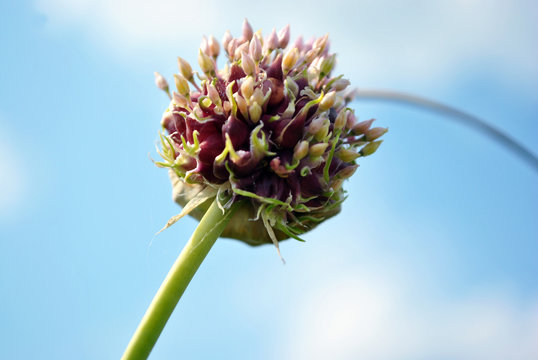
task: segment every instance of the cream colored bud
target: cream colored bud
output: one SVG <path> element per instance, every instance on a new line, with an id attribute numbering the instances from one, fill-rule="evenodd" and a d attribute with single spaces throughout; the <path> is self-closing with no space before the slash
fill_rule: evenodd
<path id="1" fill-rule="evenodd" d="M 231 102 L 227 100 L 223 102 L 223 107 L 224 111 L 228 112 L 231 111 L 232 107 L 231 103 L 229 103 Z"/>
<path id="2" fill-rule="evenodd" d="M 318 143 L 311 146 L 310 145 L 309 154 L 312 157 L 317 157 L 323 155 L 329 144 L 327 143 Z"/>
<path id="3" fill-rule="evenodd" d="M 190 89 L 187 80 L 182 76 L 174 73 L 174 77 L 175 83 L 178 93 L 184 96 L 188 97 L 190 93 Z"/>
<path id="4" fill-rule="evenodd" d="M 324 117 L 315 117 L 311 122 L 308 127 L 308 132 L 313 135 L 314 135 L 319 132 L 319 131 L 328 119 Z"/>
<path id="5" fill-rule="evenodd" d="M 251 97 L 250 98 L 250 102 L 252 103 L 256 103 L 260 105 L 264 105 L 264 98 L 263 91 L 261 90 L 262 89 L 258 87 L 256 88 L 255 88 L 253 93 Z"/>
<path id="6" fill-rule="evenodd" d="M 154 72 L 155 78 L 155 83 L 158 88 L 168 93 L 169 91 L 169 87 L 168 83 L 164 77 L 159 73 L 158 72 Z"/>
<path id="7" fill-rule="evenodd" d="M 320 129 L 315 135 L 315 137 L 317 141 L 323 141 L 327 137 L 329 130 L 330 124 L 331 123 L 327 120 Z"/>
<path id="8" fill-rule="evenodd" d="M 312 46 L 312 49 L 319 53 L 323 52 L 327 44 L 328 40 L 328 34 L 326 34 L 326 35 L 315 40 Z"/>
<path id="9" fill-rule="evenodd" d="M 294 159 L 299 160 L 303 159 L 308 153 L 309 151 L 309 142 L 305 140 L 301 141 L 302 142 L 297 143 L 294 149 L 294 153 L 293 155 Z"/>
<path id="10" fill-rule="evenodd" d="M 247 76 L 243 81 L 241 85 L 241 92 L 243 97 L 247 99 L 249 99 L 252 95 L 254 91 L 254 80 L 252 76 Z"/>
<path id="11" fill-rule="evenodd" d="M 358 135 L 366 133 L 372 124 L 375 119 L 369 119 L 371 120 L 364 121 L 357 123 L 352 127 L 352 131 L 356 134 Z"/>
<path id="12" fill-rule="evenodd" d="M 204 36 L 203 35 L 200 46 L 200 50 L 205 54 L 209 56 L 211 54 L 209 54 L 207 38 Z"/>
<path id="13" fill-rule="evenodd" d="M 242 30 L 243 36 L 245 40 L 249 40 L 252 38 L 253 34 L 253 30 L 247 19 L 245 18 L 242 26 Z"/>
<path id="14" fill-rule="evenodd" d="M 288 76 L 285 80 L 285 85 L 288 90 L 292 92 L 293 96 L 297 97 L 299 90 L 299 88 L 297 84 L 292 78 Z"/>
<path id="15" fill-rule="evenodd" d="M 258 36 L 253 36 L 250 42 L 249 47 L 250 56 L 257 62 L 259 62 L 263 57 L 262 50 L 262 46 Z"/>
<path id="16" fill-rule="evenodd" d="M 207 41 L 208 51 L 208 55 L 209 55 L 215 58 L 218 57 L 218 56 L 220 52 L 220 46 L 218 42 L 214 36 L 212 34 Z"/>
<path id="17" fill-rule="evenodd" d="M 342 109 L 338 114 L 335 120 L 334 124 L 334 128 L 337 129 L 343 129 L 345 126 L 347 122 L 347 109 Z"/>
<path id="18" fill-rule="evenodd" d="M 346 127 L 347 129 L 351 129 L 356 125 L 357 121 L 357 119 L 353 111 L 349 111 L 347 114 L 347 118 Z"/>
<path id="19" fill-rule="evenodd" d="M 355 172 L 358 167 L 358 165 L 353 165 L 345 168 L 338 172 L 336 176 L 339 179 L 346 179 L 352 176 Z"/>
<path id="20" fill-rule="evenodd" d="M 311 145 L 309 149 L 309 155 L 312 157 L 317 157 L 323 155 L 325 151 L 329 145 L 328 143 L 316 143 L 318 144 Z"/>
<path id="21" fill-rule="evenodd" d="M 221 99 L 219 94 L 217 90 L 213 84 L 209 84 L 207 87 L 208 95 L 209 98 L 213 104 L 220 106 L 221 102 Z"/>
<path id="22" fill-rule="evenodd" d="M 334 54 L 324 59 L 321 64 L 320 67 L 321 74 L 324 76 L 328 75 L 332 70 L 334 68 L 336 61 L 336 55 Z"/>
<path id="23" fill-rule="evenodd" d="M 340 91 L 344 90 L 350 85 L 350 81 L 347 79 L 340 78 L 340 79 L 335 80 L 332 85 L 332 88 L 336 91 Z"/>
<path id="24" fill-rule="evenodd" d="M 253 75 L 256 71 L 256 65 L 252 57 L 245 52 L 244 51 L 241 55 L 241 64 L 244 71 L 246 75 Z"/>
<path id="25" fill-rule="evenodd" d="M 353 150 L 349 149 L 341 149 L 337 152 L 335 153 L 336 157 L 345 162 L 351 162 L 353 161 L 360 156 L 360 154 Z"/>
<path id="26" fill-rule="evenodd" d="M 235 93 L 234 96 L 237 106 L 243 116 L 246 118 L 248 117 L 248 107 L 246 101 L 242 96 L 237 93 Z"/>
<path id="27" fill-rule="evenodd" d="M 262 113 L 262 109 L 260 105 L 259 104 L 255 102 L 256 103 L 251 104 L 249 108 L 249 112 L 250 120 L 254 123 L 258 122 L 260 118 Z"/>
<path id="28" fill-rule="evenodd" d="M 372 141 L 377 139 L 383 135 L 388 131 L 388 128 L 376 127 L 375 128 L 369 129 L 365 134 L 365 139 L 368 141 Z"/>
<path id="29" fill-rule="evenodd" d="M 336 93 L 335 91 L 331 91 L 326 94 L 325 94 L 323 98 L 319 104 L 319 108 L 322 112 L 323 111 L 330 109 L 334 104 L 336 99 Z"/>
<path id="30" fill-rule="evenodd" d="M 248 42 L 246 42 L 236 47 L 234 57 L 235 60 L 237 60 L 241 59 L 242 54 L 248 52 Z"/>
<path id="31" fill-rule="evenodd" d="M 383 141 L 384 140 L 380 140 L 376 141 L 369 143 L 360 150 L 360 154 L 363 156 L 367 156 L 371 155 L 376 152 L 378 148 Z"/>
<path id="32" fill-rule="evenodd" d="M 227 52 L 230 58 L 234 59 L 235 57 L 235 53 L 238 43 L 237 39 L 231 39 L 228 44 L 226 48 L 227 50 Z"/>
<path id="33" fill-rule="evenodd" d="M 313 62 L 317 55 L 317 53 L 313 50 L 308 50 L 305 55 L 305 62 L 309 64 Z"/>
<path id="34" fill-rule="evenodd" d="M 302 51 L 304 47 L 304 43 L 302 35 L 298 36 L 295 41 L 293 46 L 297 48 L 298 48 L 299 51 Z"/>
<path id="35" fill-rule="evenodd" d="M 200 67 L 202 71 L 203 72 L 207 74 L 213 71 L 214 71 L 214 65 L 213 61 L 210 57 L 200 50 L 199 53 L 198 58 L 198 62 Z"/>
<path id="36" fill-rule="evenodd" d="M 299 57 L 299 53 L 298 49 L 294 47 L 294 48 L 291 49 L 287 51 L 283 58 L 282 63 L 282 68 L 285 73 L 286 73 L 293 68 L 297 61 Z"/>
<path id="37" fill-rule="evenodd" d="M 360 153 L 362 156 L 366 156 L 371 155 L 376 152 L 379 147 L 383 141 L 384 140 L 379 140 L 367 144 L 366 146 L 361 149 Z"/>
<path id="38" fill-rule="evenodd" d="M 193 73 L 192 69 L 190 65 L 187 61 L 180 57 L 177 58 L 178 63 L 178 67 L 181 75 L 185 78 L 190 81 L 193 79 Z"/>
<path id="39" fill-rule="evenodd" d="M 222 39 L 222 45 L 224 50 L 228 51 L 228 46 L 230 42 L 233 38 L 229 30 L 227 30 L 224 35 Z"/>

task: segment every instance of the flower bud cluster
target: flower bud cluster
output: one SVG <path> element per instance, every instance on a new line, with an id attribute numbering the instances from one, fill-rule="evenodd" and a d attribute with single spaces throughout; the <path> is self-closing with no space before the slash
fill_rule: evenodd
<path id="1" fill-rule="evenodd" d="M 182 58 L 178 59 L 179 73 L 174 76 L 176 90 L 172 94 L 170 104 L 162 118 L 163 129 L 161 154 L 164 160 L 157 165 L 170 168 L 179 181 L 182 189 L 192 186 L 202 189 L 214 189 L 206 193 L 217 197 L 223 209 L 240 200 L 246 200 L 250 221 L 248 225 L 264 231 L 224 232 L 225 236 L 238 238 L 252 244 L 282 240 L 291 237 L 296 238 L 322 221 L 338 213 L 344 197 L 343 181 L 351 176 L 358 166 L 356 159 L 373 154 L 381 143 L 379 139 L 388 129 L 371 126 L 373 120 L 358 122 L 353 111 L 347 106 L 353 96 L 347 89 L 351 82 L 341 76 L 332 76 L 337 57 L 330 53 L 328 35 L 305 42 L 301 37 L 291 44 L 289 25 L 278 32 L 274 29 L 265 39 L 260 31 L 255 32 L 245 19 L 241 36 L 235 38 L 227 31 L 220 44 L 213 36 L 203 40 L 197 57 L 201 72 L 194 72 L 189 63 Z M 168 91 L 164 78 L 157 74 L 156 84 L 162 89 Z M 227 58 L 225 67 L 218 69 L 217 58 L 224 53 Z"/>

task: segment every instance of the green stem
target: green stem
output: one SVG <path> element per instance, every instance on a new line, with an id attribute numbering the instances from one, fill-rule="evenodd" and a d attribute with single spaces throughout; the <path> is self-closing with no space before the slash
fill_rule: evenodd
<path id="1" fill-rule="evenodd" d="M 213 245 L 224 229 L 237 205 L 235 204 L 223 214 L 215 199 L 197 226 L 190 239 L 173 265 L 150 305 L 126 349 L 121 360 L 147 359 L 151 351 L 176 305 L 199 267 Z"/>

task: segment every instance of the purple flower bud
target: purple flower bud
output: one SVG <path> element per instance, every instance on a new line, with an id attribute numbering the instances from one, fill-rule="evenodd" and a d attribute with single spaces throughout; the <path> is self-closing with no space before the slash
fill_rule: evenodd
<path id="1" fill-rule="evenodd" d="M 290 28 L 289 24 L 285 26 L 285 27 L 281 29 L 278 35 L 279 47 L 283 49 L 288 45 L 290 38 Z"/>
<path id="2" fill-rule="evenodd" d="M 226 121 L 222 127 L 223 141 L 225 140 L 225 134 L 228 134 L 233 145 L 234 149 L 239 149 L 245 144 L 248 139 L 250 130 L 246 124 L 231 115 Z"/>
<path id="3" fill-rule="evenodd" d="M 247 41 L 248 41 L 252 38 L 253 34 L 253 30 L 250 24 L 247 19 L 244 19 L 243 25 L 242 28 L 243 38 Z"/>
<path id="4" fill-rule="evenodd" d="M 301 53 L 304 49 L 303 37 L 301 36 L 299 36 L 295 41 L 293 47 L 297 48 Z"/>
<path id="5" fill-rule="evenodd" d="M 260 41 L 258 37 L 257 36 L 253 36 L 252 40 L 250 41 L 249 50 L 251 57 L 257 62 L 259 62 L 263 57 L 262 50 L 262 46 Z"/>
<path id="6" fill-rule="evenodd" d="M 305 43 L 300 36 L 287 51 L 276 50 L 288 47 L 290 39 L 289 26 L 284 27 L 277 36 L 275 29 L 264 40 L 260 31 L 254 34 L 249 23 L 245 20 L 241 37 L 236 39 L 227 31 L 221 43 L 228 54 L 228 63 L 217 72 L 216 59 L 220 51 L 220 46 L 213 36 L 203 40 L 198 56 L 198 62 L 203 73 L 201 86 L 195 84 L 191 66 L 183 58 L 178 58 L 179 75 L 173 76 L 177 89 L 160 123 L 168 134 L 162 136 L 162 151 L 163 161 L 158 164 L 171 169 L 176 200 L 183 205 L 207 186 L 219 190 L 219 199 L 228 199 L 220 205 L 225 207 L 244 199 L 244 207 L 235 214 L 222 235 L 237 238 L 252 244 L 273 243 L 305 232 L 337 213 L 344 198 L 343 181 L 357 170 L 357 158 L 375 153 L 381 142 L 380 138 L 387 130 L 383 128 L 370 128 L 373 120 L 357 123 L 353 111 L 346 107 L 352 94 L 344 91 L 349 85 L 349 80 L 329 77 L 337 58 L 330 53 L 327 35 Z M 163 90 L 169 86 L 162 76 L 156 73 L 156 85 Z M 199 219 L 204 213 L 206 208 L 203 203 L 191 214 Z"/>
<path id="7" fill-rule="evenodd" d="M 340 78 L 342 79 L 338 79 L 333 82 L 332 87 L 335 91 L 340 91 L 344 90 L 350 85 L 350 81 L 346 79 Z"/>
<path id="8" fill-rule="evenodd" d="M 265 47 L 268 52 L 269 50 L 269 52 L 278 48 L 279 44 L 278 38 L 276 32 L 277 31 L 273 28 L 272 32 L 269 34 L 265 41 L 264 47 Z"/>

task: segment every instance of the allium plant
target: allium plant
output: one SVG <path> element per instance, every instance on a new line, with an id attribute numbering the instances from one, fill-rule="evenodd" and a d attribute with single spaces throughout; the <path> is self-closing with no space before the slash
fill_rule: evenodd
<path id="1" fill-rule="evenodd" d="M 198 53 L 198 62 L 202 72 L 195 72 L 187 61 L 178 57 L 179 73 L 174 75 L 176 91 L 171 93 L 167 81 L 156 72 L 157 86 L 167 92 L 171 100 L 163 116 L 160 153 L 163 159 L 155 164 L 170 169 L 175 200 L 184 207 L 182 212 L 170 220 L 165 228 L 189 213 L 202 221 L 173 267 L 154 300 L 129 346 L 123 358 L 146 358 L 179 298 L 213 243 L 220 236 L 235 238 L 251 244 L 273 243 L 278 248 L 279 241 L 290 238 L 301 240 L 299 236 L 339 212 L 345 193 L 341 184 L 357 170 L 357 159 L 373 154 L 381 143 L 379 139 L 388 129 L 371 126 L 373 120 L 358 122 L 353 110 L 348 107 L 354 93 L 348 90 L 350 82 L 341 75 L 333 76 L 337 56 L 330 53 L 328 35 L 305 42 L 300 37 L 289 46 L 290 34 L 288 25 L 277 34 L 275 29 L 265 38 L 244 21 L 241 38 L 234 38 L 227 31 L 221 43 L 228 60 L 222 69 L 216 64 L 222 48 L 214 37 L 204 38 Z"/>

